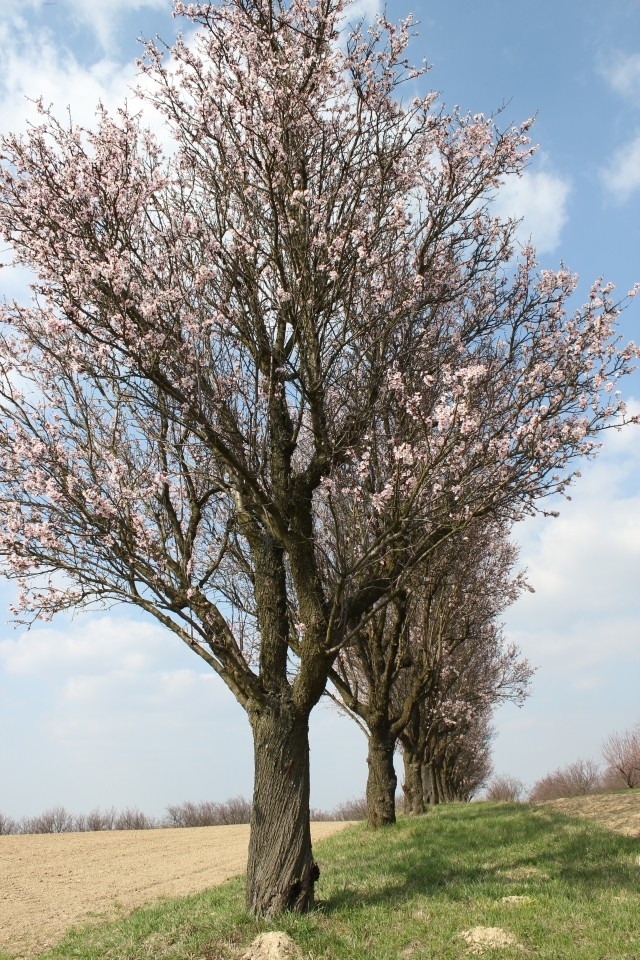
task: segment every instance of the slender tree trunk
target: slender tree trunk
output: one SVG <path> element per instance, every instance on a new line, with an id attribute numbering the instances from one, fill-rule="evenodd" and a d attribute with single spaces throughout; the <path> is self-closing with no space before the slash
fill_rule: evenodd
<path id="1" fill-rule="evenodd" d="M 439 763 L 433 766 L 434 780 L 438 803 L 448 803 L 448 796 L 441 766 Z"/>
<path id="2" fill-rule="evenodd" d="M 254 741 L 254 788 L 247 874 L 246 901 L 248 912 L 257 917 L 270 917 L 286 911 L 304 912 L 312 908 L 314 901 L 314 884 L 320 874 L 312 856 L 309 816 L 309 766 L 308 715 L 295 710 L 292 705 L 279 703 L 254 712 L 250 717 Z"/>
<path id="3" fill-rule="evenodd" d="M 397 782 L 393 761 L 396 739 L 388 729 L 370 728 L 368 747 L 368 774 L 366 791 L 367 817 L 369 826 L 377 828 L 396 823 L 395 798 Z"/>
<path id="4" fill-rule="evenodd" d="M 422 767 L 423 798 L 425 806 L 439 803 L 439 798 L 437 785 L 434 768 L 432 762 L 425 762 Z"/>
<path id="5" fill-rule="evenodd" d="M 425 807 L 423 794 L 422 773 L 422 765 L 421 761 L 405 748 L 403 752 L 404 774 L 404 780 L 403 789 L 405 800 L 405 813 L 414 816 L 425 813 Z"/>

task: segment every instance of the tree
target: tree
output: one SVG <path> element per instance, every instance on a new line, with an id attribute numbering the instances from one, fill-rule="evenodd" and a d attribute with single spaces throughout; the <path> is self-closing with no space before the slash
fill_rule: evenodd
<path id="1" fill-rule="evenodd" d="M 405 804 L 416 813 L 423 811 L 422 771 L 425 766 L 435 770 L 436 756 L 448 758 L 448 767 L 452 772 L 455 740 L 455 755 L 462 757 L 463 741 L 476 726 L 478 715 L 505 698 L 523 702 L 532 671 L 515 647 L 505 644 L 498 618 L 526 586 L 523 574 L 512 574 L 518 551 L 509 543 L 507 526 L 484 520 L 468 523 L 462 534 L 444 539 L 416 570 L 402 595 L 369 620 L 338 656 L 330 677 L 344 707 L 359 719 L 366 729 L 368 744 L 368 823 L 375 827 L 395 822 L 396 778 L 393 757 L 398 738 L 403 741 L 405 765 Z"/>
<path id="2" fill-rule="evenodd" d="M 432 802 L 470 802 L 480 788 L 484 786 L 492 772 L 491 746 L 495 733 L 490 723 L 491 717 L 490 707 L 475 712 L 468 712 L 462 723 L 459 724 L 437 743 L 438 751 L 431 762 L 432 780 Z"/>
<path id="3" fill-rule="evenodd" d="M 421 643 L 425 674 L 428 679 L 421 697 L 414 702 L 409 720 L 399 735 L 402 746 L 405 771 L 405 791 L 412 813 L 423 813 L 428 804 L 445 802 L 458 794 L 455 782 L 471 782 L 470 776 L 463 781 L 457 775 L 456 764 L 469 767 L 476 749 L 478 756 L 478 776 L 474 782 L 476 790 L 489 775 L 488 750 L 491 737 L 489 723 L 491 712 L 498 703 L 509 701 L 521 704 L 526 697 L 533 670 L 515 644 L 506 642 L 500 618 L 504 611 L 527 585 L 522 574 L 513 575 L 512 569 L 518 552 L 506 537 L 507 531 L 499 526 L 476 525 L 468 527 L 467 536 L 454 552 L 440 579 L 434 579 Z M 396 695 L 405 696 L 401 685 Z"/>
<path id="4" fill-rule="evenodd" d="M 612 344 L 618 310 L 608 287 L 597 283 L 586 306 L 567 319 L 564 306 L 576 285 L 566 270 L 538 275 L 530 250 L 510 276 L 514 225 L 493 219 L 488 205 L 503 178 L 521 170 L 531 152 L 525 126 L 500 132 L 494 120 L 435 110 L 435 94 L 401 104 L 399 87 L 419 75 L 404 66 L 410 23 L 395 27 L 382 19 L 366 38 L 358 29 L 337 44 L 345 0 L 231 0 L 174 7 L 200 28 L 192 44 L 178 39 L 169 62 L 150 44 L 141 68 L 150 80 L 146 98 L 160 111 L 175 146 L 168 156 L 126 105 L 113 117 L 100 107 L 94 131 L 58 122 L 49 109 L 24 138 L 10 136 L 1 141 L 0 228 L 18 263 L 34 270 L 33 301 L 2 306 L 0 493 L 6 520 L 0 543 L 6 574 L 19 582 L 19 616 L 46 618 L 62 610 L 114 602 L 134 603 L 162 623 L 217 672 L 247 712 L 254 739 L 255 777 L 247 882 L 247 906 L 256 916 L 309 908 L 317 875 L 309 833 L 308 717 L 322 694 L 334 658 L 365 620 L 396 597 L 413 569 L 434 546 L 475 515 L 509 503 L 511 514 L 533 509 L 540 498 L 567 487 L 572 457 L 593 453 L 596 433 L 619 416 L 622 404 L 600 391 L 628 371 L 634 350 Z M 387 464 L 378 487 L 366 479 L 372 456 Z M 350 529 L 348 504 L 356 502 L 361 526 Z"/>
<path id="5" fill-rule="evenodd" d="M 640 787 L 640 722 L 628 730 L 621 733 L 612 733 L 605 740 L 602 747 L 602 755 L 609 768 L 604 774 L 614 784 L 616 776 L 621 785 L 630 788 Z"/>
<path id="6" fill-rule="evenodd" d="M 486 799 L 491 802 L 519 802 L 523 796 L 525 791 L 525 786 L 523 782 L 510 775 L 505 774 L 493 776 L 486 788 Z"/>

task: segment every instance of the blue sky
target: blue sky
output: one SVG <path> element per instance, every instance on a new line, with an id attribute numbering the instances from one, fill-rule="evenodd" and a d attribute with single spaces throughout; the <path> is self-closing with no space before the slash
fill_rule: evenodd
<path id="1" fill-rule="evenodd" d="M 489 114 L 501 108 L 504 125 L 537 115 L 533 136 L 540 149 L 523 179 L 503 191 L 502 210 L 523 216 L 522 238 L 532 237 L 545 267 L 563 262 L 580 274 L 582 295 L 596 276 L 603 275 L 624 292 L 640 279 L 640 0 L 540 0 L 535 5 L 517 0 L 389 0 L 386 15 L 397 20 L 412 11 L 421 23 L 411 54 L 434 65 L 427 79 L 449 106 Z M 136 806 L 159 816 L 168 803 L 251 794 L 252 742 L 246 718 L 222 683 L 173 637 L 127 608 L 60 619 L 26 633 L 5 623 L 11 590 L 0 586 L 0 810 L 19 818 L 60 802 L 76 812 L 99 805 Z M 600 458 L 585 466 L 570 503 L 562 503 L 560 519 L 527 521 L 515 531 L 535 594 L 524 597 L 507 613 L 506 630 L 538 668 L 532 697 L 520 711 L 508 704 L 496 714 L 495 768 L 529 783 L 577 757 L 597 757 L 603 738 L 639 720 L 640 637 L 640 427 L 607 435 Z M 130 91 L 140 35 L 173 38 L 170 0 L 21 0 L 3 0 L 0 27 L 0 131 L 22 130 L 32 111 L 27 98 L 42 95 L 62 113 L 69 104 L 74 119 L 91 124 L 97 99 L 114 108 Z M 312 720 L 312 805 L 328 807 L 364 791 L 366 743 L 357 727 L 328 708 L 318 708 Z M 0 295 L 21 295 L 25 277 L 9 269 L 0 274 Z M 624 336 L 640 340 L 640 303 L 636 302 L 622 323 Z M 640 374 L 622 386 L 629 403 L 640 410 Z M 376 0 L 359 0 L 360 12 L 376 12 Z"/>

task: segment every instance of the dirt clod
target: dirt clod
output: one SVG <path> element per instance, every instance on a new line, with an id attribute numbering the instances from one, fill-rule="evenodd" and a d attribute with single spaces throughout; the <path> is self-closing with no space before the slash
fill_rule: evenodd
<path id="1" fill-rule="evenodd" d="M 302 954 L 293 940 L 284 932 L 275 931 L 262 934 L 253 941 L 248 951 L 243 955 L 242 960 L 301 960 Z"/>
<path id="2" fill-rule="evenodd" d="M 501 928 L 493 927 L 484 927 L 478 926 L 460 934 L 461 938 L 465 940 L 471 953 L 476 954 L 483 954 L 485 950 L 515 946 L 517 942 L 514 936 Z"/>

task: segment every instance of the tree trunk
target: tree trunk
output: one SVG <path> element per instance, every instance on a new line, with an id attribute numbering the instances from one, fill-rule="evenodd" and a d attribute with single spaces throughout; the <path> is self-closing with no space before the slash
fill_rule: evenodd
<path id="1" fill-rule="evenodd" d="M 312 856 L 309 816 L 309 766 L 308 715 L 295 710 L 292 704 L 271 704 L 250 715 L 254 741 L 254 789 L 247 873 L 246 900 L 247 909 L 254 917 L 271 917 L 286 911 L 304 912 L 312 908 L 314 901 L 314 884 L 320 874 Z"/>
<path id="2" fill-rule="evenodd" d="M 370 729 L 368 745 L 368 774 L 366 792 L 367 815 L 368 825 L 376 828 L 396 823 L 395 798 L 397 779 L 393 762 L 396 738 L 387 730 L 383 731 Z"/>
<path id="3" fill-rule="evenodd" d="M 403 789 L 405 801 L 404 813 L 415 816 L 425 813 L 425 807 L 423 795 L 422 772 L 422 762 L 406 749 L 403 752 L 404 774 L 404 780 Z"/>
<path id="4" fill-rule="evenodd" d="M 425 806 L 431 805 L 439 803 L 439 798 L 437 785 L 434 768 L 432 762 L 425 762 L 422 767 L 423 799 Z"/>

